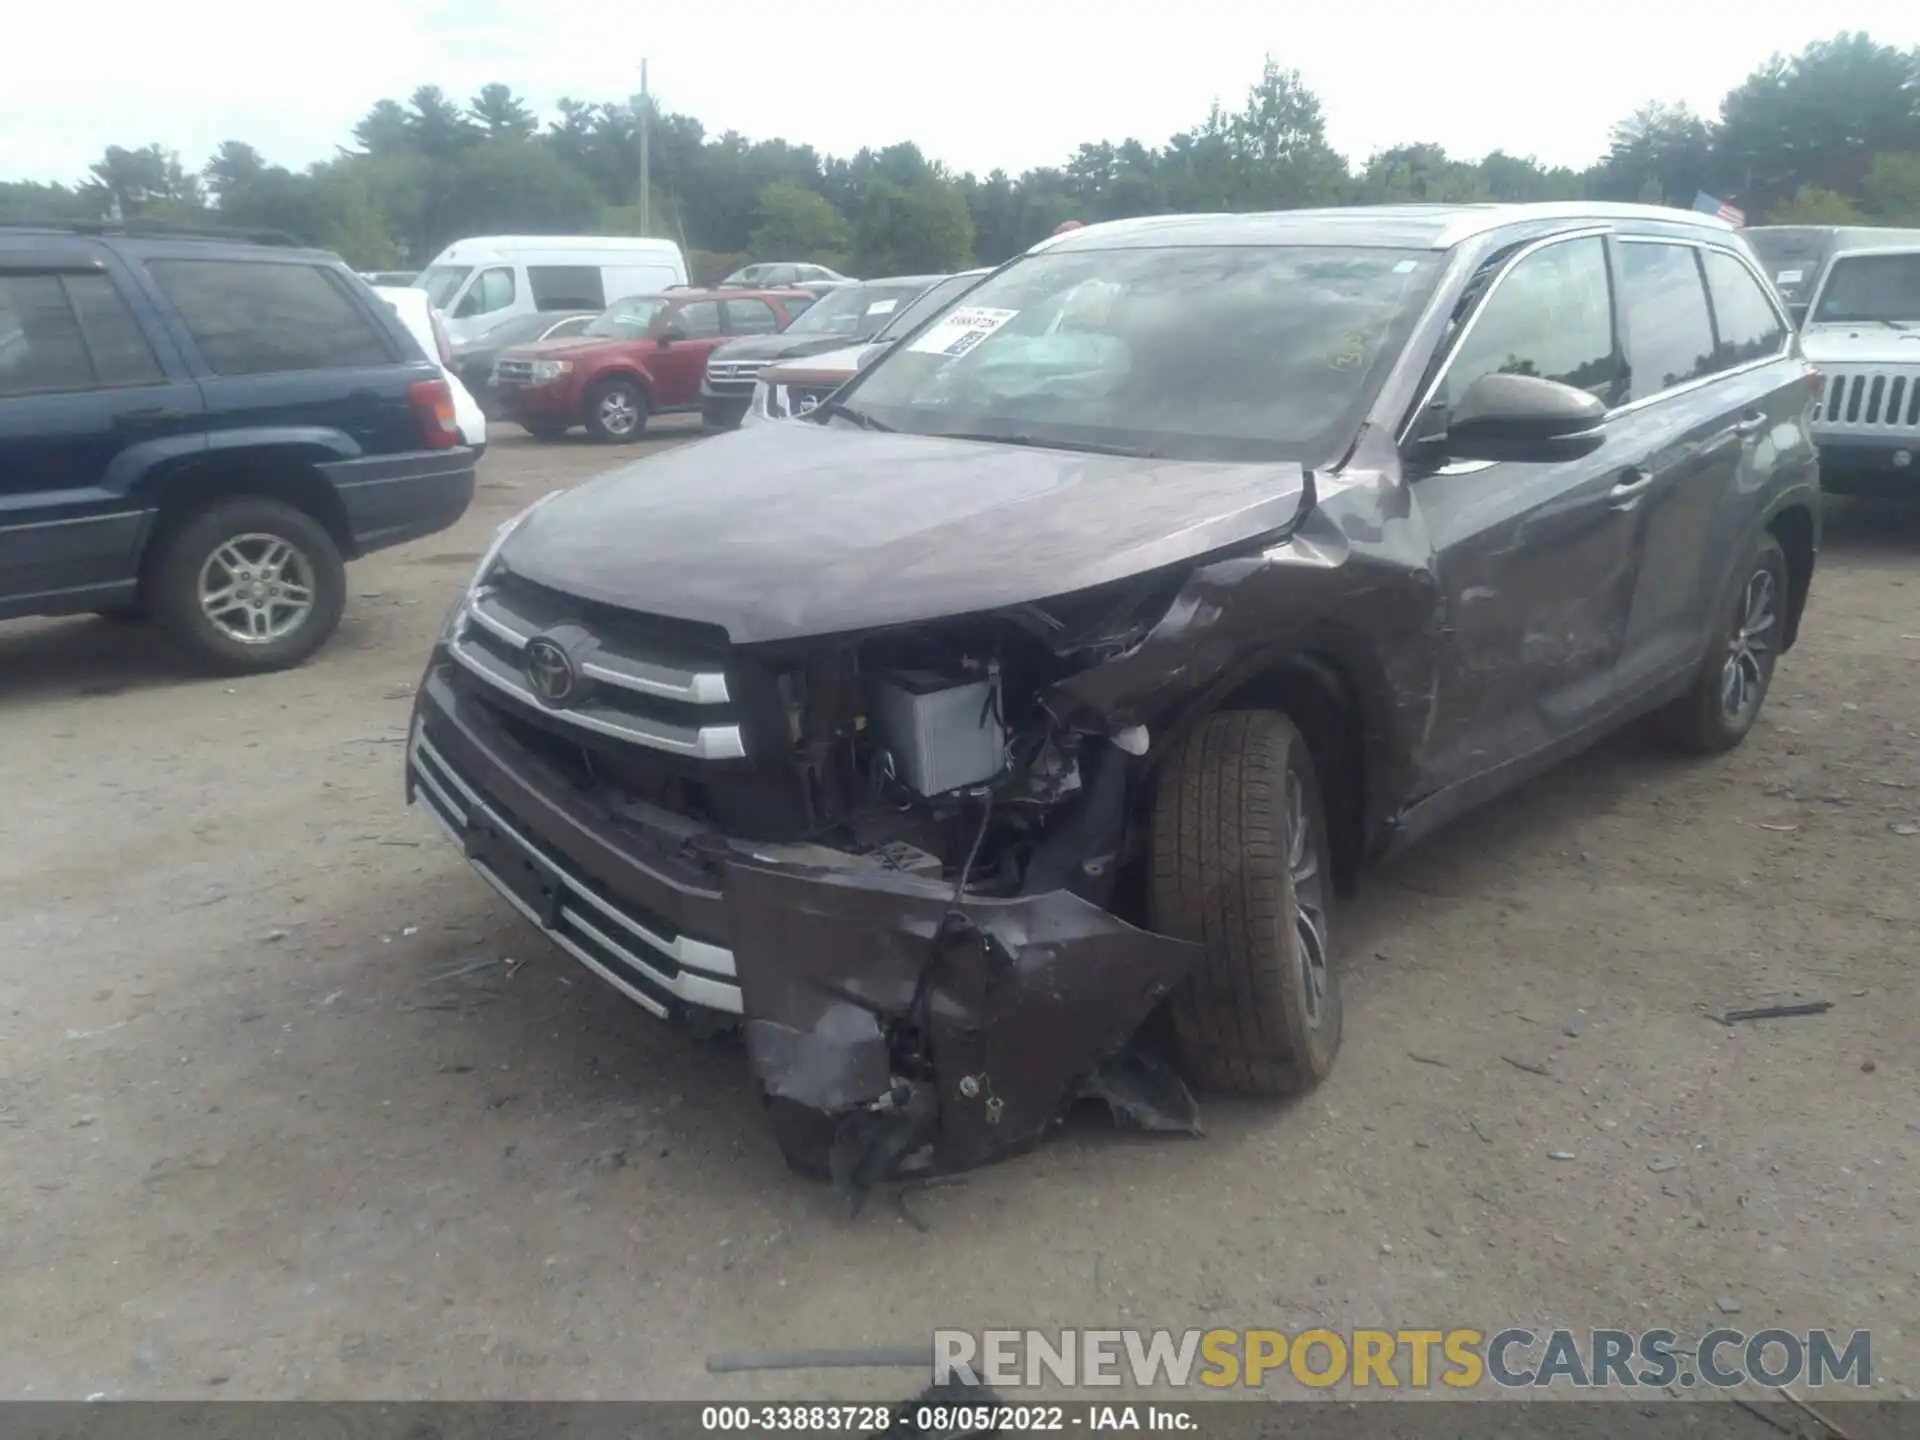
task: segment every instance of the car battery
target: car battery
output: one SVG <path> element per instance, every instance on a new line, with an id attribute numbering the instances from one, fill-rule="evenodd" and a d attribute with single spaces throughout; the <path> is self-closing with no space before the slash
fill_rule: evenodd
<path id="1" fill-rule="evenodd" d="M 928 671 L 890 670 L 876 677 L 871 687 L 876 731 L 890 758 L 895 779 L 921 795 L 933 796 L 987 781 L 999 773 L 1005 762 L 1006 738 L 992 678 L 963 679 Z"/>

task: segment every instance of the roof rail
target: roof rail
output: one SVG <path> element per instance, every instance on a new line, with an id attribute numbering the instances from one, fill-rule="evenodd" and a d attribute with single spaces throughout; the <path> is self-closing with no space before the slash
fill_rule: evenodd
<path id="1" fill-rule="evenodd" d="M 132 238 L 175 238 L 220 240 L 268 245 L 300 247 L 306 243 L 285 232 L 267 228 L 234 228 L 137 219 L 121 221 L 83 221 L 15 217 L 0 219 L 0 230 L 24 230 L 51 231 L 90 236 L 122 235 Z"/>

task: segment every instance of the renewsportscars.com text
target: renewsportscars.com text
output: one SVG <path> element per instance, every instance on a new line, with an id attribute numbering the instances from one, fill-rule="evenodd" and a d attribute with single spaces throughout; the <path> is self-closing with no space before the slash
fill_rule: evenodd
<path id="1" fill-rule="evenodd" d="M 1039 1330 L 935 1331 L 933 1383 L 959 1381 L 1005 1389 L 1042 1386 L 1257 1387 L 1289 1377 L 1304 1386 L 1465 1390 L 1488 1384 L 1505 1389 L 1733 1388 L 1750 1379 L 1766 1386 L 1872 1386 L 1871 1335 L 1866 1332 L 1713 1329 L 1692 1345 L 1673 1330 L 1553 1329 L 1437 1329 L 1274 1330 Z"/>

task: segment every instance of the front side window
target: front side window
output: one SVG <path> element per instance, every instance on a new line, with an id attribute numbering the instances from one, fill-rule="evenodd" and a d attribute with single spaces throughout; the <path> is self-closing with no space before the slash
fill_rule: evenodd
<path id="1" fill-rule="evenodd" d="M 645 338 L 654 320 L 668 303 L 660 297 L 636 296 L 619 301 L 588 323 L 580 333 L 586 336 L 633 340 Z"/>
<path id="2" fill-rule="evenodd" d="M 1635 242 L 1620 244 L 1623 309 L 1627 322 L 1631 398 L 1639 400 L 1714 372 L 1717 367 L 1715 342 L 1696 248 L 1680 244 Z"/>
<path id="3" fill-rule="evenodd" d="M 1552 244 L 1521 259 L 1490 291 L 1453 354 L 1438 398 L 1450 409 L 1477 378 L 1494 373 L 1536 376 L 1571 386 L 1610 402 L 1615 396 L 1620 376 L 1604 241 L 1597 236 Z"/>
<path id="4" fill-rule="evenodd" d="M 582 316 L 568 317 L 546 331 L 543 337 L 548 339 L 573 337 L 582 334 L 592 317 Z"/>
<path id="5" fill-rule="evenodd" d="M 393 353 L 383 334 L 343 288 L 319 267 L 298 263 L 222 260 L 157 260 L 148 262 L 148 270 L 179 313 L 210 369 L 222 376 L 377 366 L 392 363 Z"/>
<path id="6" fill-rule="evenodd" d="M 1882 322 L 1898 328 L 1920 324 L 1920 252 L 1842 257 L 1833 263 L 1811 318 L 1813 323 L 1857 323 Z"/>
<path id="7" fill-rule="evenodd" d="M 700 339 L 716 337 L 721 334 L 721 321 L 718 301 L 701 301 L 688 303 L 680 307 L 671 318 L 670 325 L 678 329 L 687 339 Z"/>
<path id="8" fill-rule="evenodd" d="M 96 380 L 77 318 L 56 275 L 0 275 L 0 396 L 80 391 L 94 388 Z"/>
<path id="9" fill-rule="evenodd" d="M 456 319 L 492 313 L 513 304 L 516 292 L 514 273 L 509 267 L 494 267 L 483 272 L 461 301 L 455 313 Z"/>
<path id="10" fill-rule="evenodd" d="M 413 283 L 415 287 L 426 291 L 431 305 L 437 309 L 445 310 L 471 274 L 473 267 L 457 265 L 438 265 L 428 267 Z"/>
<path id="11" fill-rule="evenodd" d="M 1786 340 L 1786 328 L 1759 282 L 1741 261 L 1723 251 L 1705 250 L 1702 257 L 1719 338 L 1718 366 L 1728 368 L 1779 353 Z"/>
<path id="12" fill-rule="evenodd" d="M 846 397 L 850 407 L 896 430 L 1024 444 L 1220 460 L 1292 459 L 1315 464 L 1344 449 L 1372 395 L 1401 348 L 1441 263 L 1437 253 L 1412 250 L 1293 246 L 1179 246 L 1040 252 L 996 272 L 865 372 Z"/>

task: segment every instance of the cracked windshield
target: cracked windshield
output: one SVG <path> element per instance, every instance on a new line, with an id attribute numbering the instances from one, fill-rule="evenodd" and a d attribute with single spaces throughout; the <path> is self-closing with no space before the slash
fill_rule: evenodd
<path id="1" fill-rule="evenodd" d="M 1903 1437 L 1920 1433 L 1920 910 L 1920 13 L 1891 1 L 1614 11 L 1566 47 L 1488 7 L 1436 17 L 1381 3 L 1286 22 L 1231 0 L 1115 16 L 1079 0 L 1039 9 L 648 11 L 644 24 L 395 0 L 264 27 L 230 0 L 11 15 L 0 134 L 0 771 L 12 838 L 0 866 L 0 1427 L 13 1434 L 652 1435 L 813 1431 L 931 1437 L 1156 1429 L 1197 1435 Z"/>

